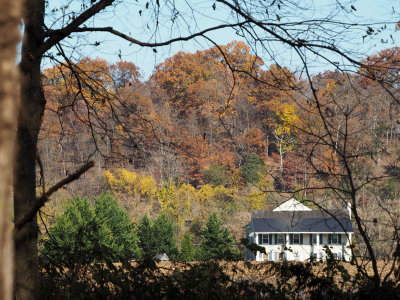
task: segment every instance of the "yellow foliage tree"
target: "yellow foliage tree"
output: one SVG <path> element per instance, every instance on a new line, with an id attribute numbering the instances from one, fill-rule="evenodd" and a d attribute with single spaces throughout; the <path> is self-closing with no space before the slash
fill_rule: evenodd
<path id="1" fill-rule="evenodd" d="M 143 176 L 138 176 L 136 182 L 134 190 L 136 195 L 140 195 L 144 199 L 152 202 L 157 192 L 157 185 L 153 177 L 149 176 L 147 177 Z"/>
<path id="2" fill-rule="evenodd" d="M 196 198 L 199 202 L 203 204 L 208 202 L 212 196 L 213 194 L 213 187 L 210 185 L 212 184 L 206 184 L 196 191 Z"/>
<path id="3" fill-rule="evenodd" d="M 157 185 L 155 181 L 152 177 L 141 176 L 134 172 L 131 172 L 125 169 L 117 169 L 112 173 L 111 171 L 107 170 L 103 172 L 103 177 L 113 193 L 120 196 L 122 195 L 137 196 L 144 200 L 153 201 L 154 198 L 157 192 Z"/>
<path id="4" fill-rule="evenodd" d="M 162 188 L 158 189 L 157 193 L 157 197 L 162 211 L 164 213 L 175 221 L 178 227 L 181 227 L 183 224 L 185 216 L 190 215 L 191 213 L 190 208 L 191 204 L 191 200 L 195 198 L 196 191 L 194 187 L 189 184 L 177 184 L 172 180 L 168 180 Z"/>
<path id="5" fill-rule="evenodd" d="M 257 189 L 252 189 L 249 194 L 247 198 L 248 199 L 249 209 L 250 211 L 257 210 L 265 209 L 267 208 L 266 201 L 266 197 L 265 193 Z"/>
<path id="6" fill-rule="evenodd" d="M 293 150 L 295 138 L 294 134 L 296 131 L 296 123 L 298 122 L 299 118 L 295 111 L 295 108 L 292 104 L 282 103 L 279 107 L 277 113 L 277 117 L 279 118 L 279 122 L 275 125 L 274 135 L 276 139 L 277 147 L 279 151 L 280 157 L 280 171 L 283 172 L 283 157 L 286 152 Z"/>
<path id="7" fill-rule="evenodd" d="M 110 187 L 111 191 L 115 194 L 119 195 L 124 194 L 130 195 L 134 195 L 134 187 L 137 176 L 136 173 L 123 169 L 116 169 L 113 174 L 111 171 L 107 170 L 103 172 L 103 176 Z"/>

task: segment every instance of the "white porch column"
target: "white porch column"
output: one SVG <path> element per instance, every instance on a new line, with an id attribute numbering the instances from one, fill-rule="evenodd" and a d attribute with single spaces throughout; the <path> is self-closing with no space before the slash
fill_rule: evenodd
<path id="1" fill-rule="evenodd" d="M 320 240 L 320 235 L 318 234 L 316 234 L 316 240 L 315 251 L 317 260 L 319 259 L 318 256 L 320 251 L 319 250 L 320 241 L 319 238 Z"/>
<path id="2" fill-rule="evenodd" d="M 289 234 L 287 233 L 285 233 L 285 244 L 286 248 L 289 248 L 290 244 L 289 246 Z M 285 258 L 288 260 L 289 259 L 288 256 L 290 252 L 291 251 L 286 251 L 284 252 L 285 254 Z"/>
<path id="3" fill-rule="evenodd" d="M 260 245 L 260 240 L 259 242 L 258 234 L 254 233 L 255 237 L 254 238 L 256 244 L 259 245 Z M 254 260 L 259 261 L 260 259 L 259 257 L 260 251 L 257 251 L 256 254 L 256 259 Z"/>

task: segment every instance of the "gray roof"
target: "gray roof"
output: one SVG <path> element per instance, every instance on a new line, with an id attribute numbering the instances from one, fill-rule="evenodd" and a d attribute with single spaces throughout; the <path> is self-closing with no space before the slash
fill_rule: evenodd
<path id="1" fill-rule="evenodd" d="M 160 254 L 156 254 L 153 258 L 155 260 L 166 261 L 170 260 L 169 259 L 166 253 L 158 253 Z"/>
<path id="2" fill-rule="evenodd" d="M 319 232 L 323 233 L 328 232 L 333 232 L 337 233 L 344 232 L 353 232 L 352 225 L 347 210 L 330 210 L 326 211 L 316 210 L 311 211 L 252 211 L 252 217 L 253 231 L 258 232 Z"/>

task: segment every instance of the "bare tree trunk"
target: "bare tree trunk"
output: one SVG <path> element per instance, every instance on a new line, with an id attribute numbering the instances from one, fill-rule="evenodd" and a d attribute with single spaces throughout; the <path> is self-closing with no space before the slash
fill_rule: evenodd
<path id="1" fill-rule="evenodd" d="M 280 166 L 279 170 L 281 174 L 283 171 L 283 155 L 282 146 L 282 142 L 280 142 L 279 146 L 280 162 Z"/>
<path id="2" fill-rule="evenodd" d="M 20 71 L 21 80 L 20 93 L 20 108 L 18 117 L 17 140 L 18 148 L 16 152 L 17 157 L 14 176 L 14 206 L 15 222 L 21 220 L 30 210 L 36 199 L 35 187 L 36 183 L 36 176 L 35 167 L 38 135 L 45 106 L 45 100 L 41 84 L 41 74 L 40 70 L 41 58 L 35 57 L 35 51 L 42 44 L 43 36 L 44 0 L 30 0 L 24 2 L 23 16 L 25 29 L 21 56 Z M 38 229 L 36 215 L 32 221 L 27 223 L 15 236 L 15 268 L 16 274 L 15 293 L 16 299 L 40 299 L 37 241 Z"/>
<path id="3" fill-rule="evenodd" d="M 20 35 L 18 27 L 21 18 L 20 1 L 16 0 L 1 0 L 0 3 L 0 76 L 0 176 L 0 299 L 11 300 L 13 296 L 13 257 L 12 214 L 12 179 L 15 149 L 15 129 L 17 125 L 18 93 L 18 77 L 16 63 L 16 53 Z"/>

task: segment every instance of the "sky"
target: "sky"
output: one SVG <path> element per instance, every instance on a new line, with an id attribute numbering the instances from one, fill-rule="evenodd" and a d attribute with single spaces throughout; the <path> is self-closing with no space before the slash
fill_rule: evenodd
<path id="1" fill-rule="evenodd" d="M 122 1 L 114 8 L 103 13 L 88 22 L 87 26 L 110 26 L 135 38 L 142 41 L 162 41 L 171 36 L 184 36 L 191 32 L 225 22 L 229 17 L 227 10 L 222 9 L 222 5 L 217 3 L 214 11 L 212 5 L 214 1 L 191 0 L 189 4 L 195 8 L 194 12 L 188 9 L 188 3 L 184 0 L 176 0 L 176 5 L 181 7 L 180 14 L 171 28 L 171 14 L 160 14 L 161 21 L 158 25 L 158 35 L 151 35 L 154 31 L 154 9 L 145 9 L 146 1 L 132 1 Z M 308 14 L 308 18 L 320 18 L 329 14 L 328 4 L 343 3 L 347 2 L 345 7 L 350 13 L 343 17 L 334 17 L 334 19 L 348 22 L 369 23 L 387 22 L 386 30 L 378 31 L 383 25 L 378 23 L 371 27 L 375 30 L 373 35 L 368 35 L 363 42 L 363 36 L 367 27 L 365 26 L 354 32 L 345 32 L 343 37 L 342 48 L 351 51 L 361 59 L 365 54 L 371 54 L 390 47 L 397 46 L 400 40 L 400 32 L 394 30 L 394 22 L 400 19 L 400 1 L 383 0 L 379 1 L 373 0 L 344 1 L 340 0 L 314 0 L 315 9 L 311 11 L 300 11 L 301 16 L 291 15 L 282 11 L 282 16 L 280 22 L 298 20 Z M 212 46 L 210 42 L 202 38 L 185 42 L 177 42 L 167 46 L 157 48 L 156 52 L 151 48 L 139 47 L 107 33 L 81 33 L 66 41 L 65 50 L 70 54 L 72 59 L 77 60 L 85 56 L 94 58 L 99 56 L 113 63 L 121 59 L 131 61 L 141 69 L 144 80 L 151 75 L 155 66 L 179 51 L 193 52 L 206 49 Z M 267 65 L 274 63 L 267 53 L 273 53 L 278 63 L 293 69 L 301 63 L 292 50 L 276 43 L 267 42 L 265 48 L 253 48 Z M 66 4 L 60 0 L 51 3 L 47 9 L 49 18 L 48 26 L 58 27 L 63 20 L 58 17 L 64 12 L 71 12 L 84 8 L 80 6 L 86 1 L 70 1 Z M 226 44 L 234 40 L 243 40 L 232 28 L 206 34 L 209 38 L 221 45 Z M 315 73 L 335 66 L 328 66 L 325 61 L 319 61 L 310 56 L 310 61 Z M 49 61 L 44 60 L 44 68 L 50 66 Z M 341 58 L 333 56 L 329 57 L 334 61 Z M 56 55 L 58 49 L 53 49 L 51 54 Z M 183 22 L 179 17 L 184 17 L 187 22 Z M 351 3 L 356 10 L 350 9 Z M 165 9 L 169 2 L 165 1 Z M 197 23 L 193 23 L 192 19 L 196 19 Z M 94 46 L 98 41 L 100 45 Z M 333 33 L 337 28 L 332 28 Z M 67 23 L 69 19 L 63 19 Z M 162 7 L 164 2 L 160 1 Z"/>

